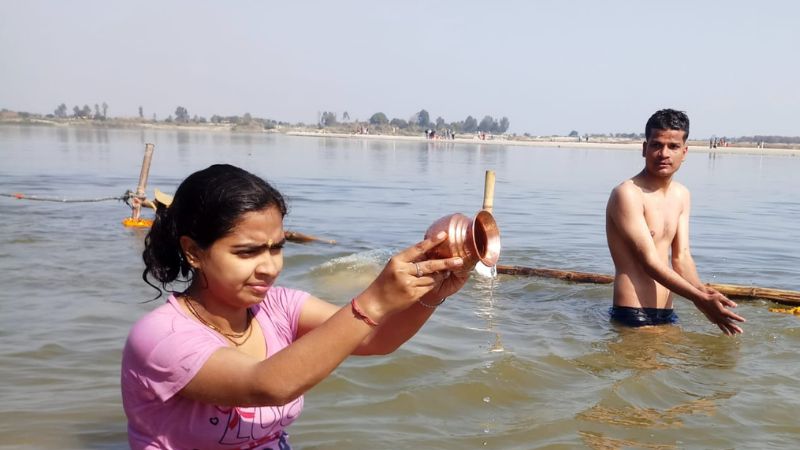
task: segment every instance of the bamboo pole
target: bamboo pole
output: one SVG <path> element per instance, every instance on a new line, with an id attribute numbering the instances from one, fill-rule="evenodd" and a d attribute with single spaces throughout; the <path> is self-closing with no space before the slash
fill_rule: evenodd
<path id="1" fill-rule="evenodd" d="M 787 305 L 800 306 L 800 292 L 796 291 L 728 284 L 707 283 L 706 285 L 733 299 L 764 299 Z M 534 268 L 518 266 L 497 265 L 497 273 L 511 275 L 535 276 L 547 278 L 554 278 L 574 282 L 584 283 L 607 284 L 613 283 L 613 276 L 602 274 L 561 270 L 541 268 Z"/>
<path id="2" fill-rule="evenodd" d="M 560 270 L 543 268 L 532 268 L 519 266 L 497 265 L 497 273 L 502 274 L 514 275 L 535 276 L 547 278 L 555 278 L 568 281 L 583 283 L 608 284 L 613 283 L 613 277 L 608 275 L 592 273 Z"/>
<path id="3" fill-rule="evenodd" d="M 493 208 L 494 195 L 495 177 L 495 172 L 492 170 L 487 170 L 485 174 L 485 184 L 483 202 L 482 209 L 487 211 L 491 213 Z"/>
<path id="4" fill-rule="evenodd" d="M 284 234 L 287 241 L 298 243 L 306 243 L 316 241 L 318 241 L 330 244 L 336 244 L 336 241 L 334 240 L 323 239 L 318 237 L 294 231 L 285 230 Z"/>
<path id="5" fill-rule="evenodd" d="M 491 214 L 493 209 L 495 178 L 495 172 L 492 170 L 486 170 L 485 175 L 484 194 L 483 199 L 482 210 L 489 212 Z M 480 261 L 478 261 L 475 267 L 475 271 L 480 275 L 493 278 L 496 277 L 496 272 L 493 267 L 487 266 Z"/>
<path id="6" fill-rule="evenodd" d="M 752 299 L 764 299 L 774 301 L 778 303 L 796 306 L 800 306 L 800 292 L 796 291 L 738 285 L 727 284 L 707 283 L 706 285 L 715 289 L 727 296 L 731 298 Z"/>
<path id="7" fill-rule="evenodd" d="M 137 189 L 135 194 L 137 201 L 133 201 L 132 212 L 132 219 L 135 221 L 140 219 L 141 208 L 142 202 L 146 199 L 145 192 L 146 186 L 149 174 L 150 167 L 154 149 L 154 144 L 146 143 L 145 151 Z"/>

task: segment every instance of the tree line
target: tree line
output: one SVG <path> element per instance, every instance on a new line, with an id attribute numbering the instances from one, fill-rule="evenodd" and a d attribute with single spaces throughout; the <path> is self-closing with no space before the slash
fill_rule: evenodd
<path id="1" fill-rule="evenodd" d="M 479 121 L 469 114 L 464 120 L 448 122 L 440 116 L 433 120 L 428 110 L 422 109 L 406 119 L 396 118 L 389 119 L 383 112 L 374 113 L 365 124 L 381 129 L 393 128 L 401 130 L 416 131 L 429 129 L 438 130 L 449 130 L 455 133 L 473 133 L 480 132 L 496 134 L 503 134 L 508 130 L 510 123 L 508 117 L 503 117 L 498 120 L 488 114 Z M 254 117 L 249 112 L 241 116 L 236 115 L 230 116 L 213 115 L 210 119 L 200 116 L 190 114 L 187 108 L 183 106 L 177 106 L 174 113 L 169 115 L 163 122 L 184 124 L 197 123 L 228 124 L 250 126 L 261 126 L 266 129 L 272 129 L 280 125 L 292 126 L 290 123 Z M 94 104 L 94 110 L 87 104 L 82 107 L 75 105 L 70 113 L 66 103 L 59 104 L 51 114 L 46 117 L 102 120 L 107 120 L 108 103 Z M 351 122 L 350 115 L 346 110 L 342 114 L 342 121 L 338 119 L 337 113 L 330 111 L 325 111 L 318 114 L 317 126 L 321 128 L 341 126 L 351 124 L 362 124 L 358 120 Z M 138 106 L 138 116 L 140 120 L 145 120 L 144 107 Z M 157 117 L 153 113 L 152 121 L 157 123 Z M 295 126 L 306 126 L 302 122 Z"/>
<path id="2" fill-rule="evenodd" d="M 431 121 L 431 114 L 423 108 L 407 119 L 395 118 L 390 119 L 384 112 L 375 112 L 367 121 L 369 125 L 383 129 L 391 127 L 396 129 L 416 131 L 429 129 L 438 130 L 451 130 L 456 133 L 469 133 L 482 132 L 496 134 L 503 134 L 509 129 L 510 121 L 506 116 L 498 120 L 487 114 L 480 122 L 471 115 L 462 121 L 448 122 L 441 116 Z M 343 122 L 338 121 L 336 112 L 328 111 L 319 113 L 318 126 L 322 128 L 346 124 L 350 117 L 347 111 L 342 113 Z M 361 123 L 356 120 L 356 124 Z"/>
<path id="3" fill-rule="evenodd" d="M 740 143 L 747 143 L 760 142 L 772 144 L 786 143 L 791 144 L 800 144 L 800 137 L 796 136 L 792 137 L 771 135 L 756 135 L 752 136 L 744 136 L 732 139 L 727 139 L 730 141 Z"/>
<path id="4" fill-rule="evenodd" d="M 455 133 L 473 133 L 480 132 L 496 134 L 504 134 L 508 129 L 511 121 L 505 116 L 498 120 L 487 114 L 479 121 L 471 115 L 461 121 L 448 122 L 441 116 L 433 120 L 428 110 L 422 109 L 406 119 L 396 118 L 389 119 L 384 112 L 375 112 L 367 121 L 352 120 L 347 110 L 342 113 L 340 121 L 336 112 L 326 111 L 318 113 L 316 127 L 321 128 L 329 127 L 347 129 L 353 126 L 368 125 L 377 131 L 392 131 L 401 130 L 411 134 L 426 130 L 449 130 Z M 250 114 L 224 116 L 215 114 L 209 119 L 189 113 L 188 109 L 183 106 L 177 106 L 174 113 L 169 115 L 163 122 L 185 124 L 219 124 L 268 129 L 274 129 L 280 126 L 308 127 L 305 123 L 293 123 L 255 117 Z M 102 121 L 109 120 L 108 114 L 109 106 L 106 102 L 93 104 L 93 108 L 86 104 L 82 106 L 74 105 L 71 109 L 64 103 L 59 104 L 51 114 L 43 115 L 47 118 L 95 120 Z M 761 135 L 724 138 L 732 143 L 795 144 L 800 144 L 800 136 Z M 644 139 L 644 133 L 586 133 L 582 136 L 578 131 L 573 130 L 567 135 L 577 139 L 608 138 Z M 39 113 L 16 112 L 17 116 L 23 119 L 44 117 Z M 156 114 L 152 114 L 152 119 L 145 119 L 144 107 L 138 106 L 138 119 L 158 122 Z M 2 113 L 9 113 L 8 109 L 2 109 Z M 524 133 L 524 137 L 533 137 L 528 133 Z"/>
<path id="5" fill-rule="evenodd" d="M 103 102 L 102 105 L 94 104 L 94 113 L 88 104 L 83 106 L 82 108 L 76 105 L 73 107 L 71 116 L 68 113 L 67 107 L 65 103 L 60 104 L 54 111 L 53 116 L 59 118 L 65 118 L 70 117 L 86 119 L 103 120 L 107 119 L 107 114 L 108 106 L 106 102 Z"/>
<path id="6" fill-rule="evenodd" d="M 291 124 L 263 118 L 253 117 L 249 112 L 240 116 L 236 115 L 227 116 L 213 115 L 209 120 L 201 116 L 191 115 L 185 106 L 177 106 L 174 113 L 165 118 L 162 122 L 188 124 L 192 123 L 199 124 L 211 123 L 216 124 L 228 124 L 246 126 L 259 126 L 265 129 L 273 129 L 280 125 L 290 126 Z M 71 114 L 65 103 L 58 105 L 52 114 L 45 115 L 46 118 L 54 118 L 65 119 L 70 118 L 90 120 L 107 120 L 108 104 L 104 102 L 100 104 L 94 104 L 94 111 L 89 105 L 79 106 L 73 106 Z M 138 119 L 146 120 L 143 106 L 138 106 Z M 19 112 L 20 117 L 27 118 L 41 116 L 34 114 Z M 158 122 L 155 112 L 150 120 L 154 122 Z"/>

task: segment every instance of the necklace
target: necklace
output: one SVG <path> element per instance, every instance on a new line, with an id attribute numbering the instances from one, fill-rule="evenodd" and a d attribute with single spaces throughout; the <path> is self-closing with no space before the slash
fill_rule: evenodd
<path id="1" fill-rule="evenodd" d="M 203 318 L 194 307 L 193 303 L 196 302 L 192 297 L 186 294 L 183 294 L 185 303 L 190 311 L 201 323 L 223 336 L 237 347 L 238 347 L 246 343 L 252 334 L 253 325 L 252 324 L 253 315 L 249 308 L 247 310 L 247 329 L 241 333 L 229 332 L 224 331 L 212 323 Z M 239 339 L 243 339 L 239 343 Z"/>

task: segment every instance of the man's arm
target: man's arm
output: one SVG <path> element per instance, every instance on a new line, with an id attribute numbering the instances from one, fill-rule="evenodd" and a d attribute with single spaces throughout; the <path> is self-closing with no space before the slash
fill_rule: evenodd
<path id="1" fill-rule="evenodd" d="M 672 267 L 679 275 L 699 290 L 706 294 L 707 299 L 695 300 L 687 296 L 705 316 L 727 334 L 741 333 L 742 329 L 732 321 L 744 322 L 746 320 L 725 307 L 737 307 L 736 303 L 732 301 L 717 291 L 704 285 L 700 279 L 690 250 L 689 239 L 689 219 L 691 207 L 690 192 L 684 189 L 682 208 L 679 218 L 677 231 L 672 243 Z"/>
<path id="2" fill-rule="evenodd" d="M 671 260 L 673 269 L 680 275 L 698 289 L 704 292 L 708 292 L 700 279 L 694 262 L 691 254 L 689 242 L 689 220 L 691 205 L 690 195 L 688 190 L 684 190 L 683 195 L 682 210 L 680 213 L 675 237 L 672 242 L 671 249 Z"/>

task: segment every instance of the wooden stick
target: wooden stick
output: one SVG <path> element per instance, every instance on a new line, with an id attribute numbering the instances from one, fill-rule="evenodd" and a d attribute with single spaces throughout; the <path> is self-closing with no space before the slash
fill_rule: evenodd
<path id="1" fill-rule="evenodd" d="M 330 244 L 336 244 L 336 240 L 332 240 L 322 239 L 317 237 L 302 233 L 293 231 L 286 230 L 284 232 L 286 240 L 297 243 L 306 243 L 316 241 L 324 242 Z"/>
<path id="2" fill-rule="evenodd" d="M 764 299 L 787 305 L 800 306 L 800 292 L 796 291 L 727 284 L 707 283 L 706 285 L 715 289 L 730 298 L 737 299 Z M 532 268 L 519 266 L 497 265 L 498 274 L 534 276 L 549 278 L 555 278 L 573 282 L 603 284 L 613 284 L 613 276 L 602 274 L 581 272 L 539 268 Z"/>
<path id="3" fill-rule="evenodd" d="M 497 265 L 497 273 L 503 274 L 514 275 L 536 276 L 548 278 L 555 278 L 575 282 L 584 283 L 607 284 L 613 283 L 613 276 L 591 273 L 541 268 L 532 268 L 519 266 Z"/>
<path id="4" fill-rule="evenodd" d="M 492 170 L 487 170 L 485 174 L 485 188 L 484 193 L 483 204 L 482 209 L 487 211 L 491 213 L 493 208 L 494 193 L 495 179 L 495 172 Z"/>
<path id="5" fill-rule="evenodd" d="M 147 142 L 137 189 L 135 194 L 137 199 L 141 200 L 145 199 L 145 191 L 154 149 L 154 145 Z M 132 219 L 137 221 L 140 217 L 141 207 L 141 201 L 134 201 L 132 209 Z"/>
<path id="6" fill-rule="evenodd" d="M 763 299 L 775 301 L 775 302 L 789 305 L 800 306 L 800 292 L 796 291 L 738 285 L 709 283 L 706 283 L 706 285 L 715 289 L 727 296 L 731 298 L 750 299 Z"/>
<path id="7" fill-rule="evenodd" d="M 494 170 L 486 170 L 485 174 L 484 195 L 483 199 L 482 210 L 492 213 L 494 196 L 495 174 Z M 478 261 L 475 267 L 475 271 L 482 276 L 491 277 L 496 277 L 497 272 L 493 270 L 493 268 L 485 265 L 480 261 Z"/>

